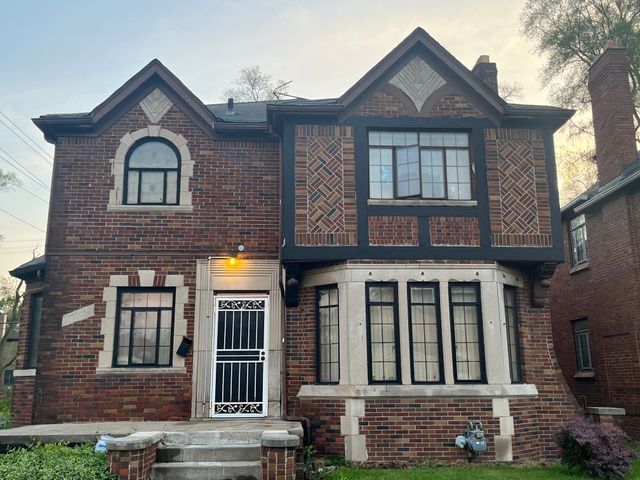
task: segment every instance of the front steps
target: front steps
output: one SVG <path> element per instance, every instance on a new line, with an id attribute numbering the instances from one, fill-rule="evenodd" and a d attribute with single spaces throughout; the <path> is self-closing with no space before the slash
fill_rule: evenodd
<path id="1" fill-rule="evenodd" d="M 261 431 L 227 432 L 217 431 L 207 432 L 184 432 L 166 433 L 162 444 L 158 446 L 156 461 L 152 468 L 152 480 L 224 480 L 229 479 L 248 480 L 261 478 L 261 465 L 260 458 L 261 452 L 260 439 Z"/>

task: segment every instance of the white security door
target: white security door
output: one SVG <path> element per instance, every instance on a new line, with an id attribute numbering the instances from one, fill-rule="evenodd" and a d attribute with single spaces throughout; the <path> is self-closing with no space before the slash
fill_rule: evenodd
<path id="1" fill-rule="evenodd" d="M 267 359 L 268 296 L 241 297 L 237 296 L 214 296 L 215 318 L 213 341 L 212 404 L 211 417 L 263 417 L 267 415 L 268 402 L 267 397 Z"/>

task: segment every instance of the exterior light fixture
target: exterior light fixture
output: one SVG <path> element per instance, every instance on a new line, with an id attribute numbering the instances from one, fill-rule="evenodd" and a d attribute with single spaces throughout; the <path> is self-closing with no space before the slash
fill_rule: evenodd
<path id="1" fill-rule="evenodd" d="M 234 266 L 238 264 L 239 260 L 239 254 L 245 251 L 245 247 L 243 244 L 239 244 L 234 252 L 229 256 L 228 261 L 228 265 L 230 266 Z"/>

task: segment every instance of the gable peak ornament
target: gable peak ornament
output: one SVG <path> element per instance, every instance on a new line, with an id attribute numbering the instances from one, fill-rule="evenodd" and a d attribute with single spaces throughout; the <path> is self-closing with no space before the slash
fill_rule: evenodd
<path id="1" fill-rule="evenodd" d="M 158 123 L 167 112 L 171 108 L 173 104 L 167 96 L 158 88 L 156 88 L 140 102 L 140 106 L 149 119 L 153 123 Z"/>
<path id="2" fill-rule="evenodd" d="M 408 96 L 414 104 L 418 112 L 420 112 L 426 101 L 434 91 L 446 84 L 446 81 L 423 60 L 416 56 L 408 63 L 393 77 L 388 82 L 398 88 Z"/>

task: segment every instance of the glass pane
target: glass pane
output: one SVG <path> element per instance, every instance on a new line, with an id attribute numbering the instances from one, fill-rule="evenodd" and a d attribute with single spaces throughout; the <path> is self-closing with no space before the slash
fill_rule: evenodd
<path id="1" fill-rule="evenodd" d="M 159 344 L 161 346 L 170 346 L 171 342 L 171 329 L 160 329 L 160 333 Z"/>
<path id="2" fill-rule="evenodd" d="M 321 307 L 328 306 L 329 304 L 329 290 L 320 290 L 319 293 L 319 306 Z"/>
<path id="3" fill-rule="evenodd" d="M 120 328 L 123 329 L 129 329 L 131 324 L 131 313 L 133 313 L 129 310 L 122 310 L 120 313 Z"/>
<path id="4" fill-rule="evenodd" d="M 129 346 L 130 336 L 130 329 L 121 327 L 118 338 L 118 345 L 121 347 L 125 347 L 125 348 Z"/>
<path id="5" fill-rule="evenodd" d="M 128 363 L 128 354 L 129 352 L 128 347 L 121 347 L 118 349 L 117 364 L 120 365 L 127 365 Z"/>
<path id="6" fill-rule="evenodd" d="M 161 311 L 161 324 L 160 328 L 171 328 L 172 315 L 172 311 L 168 310 L 165 310 Z"/>
<path id="7" fill-rule="evenodd" d="M 385 287 L 380 288 L 381 294 L 381 301 L 384 302 L 393 302 L 394 300 L 394 291 L 393 287 L 389 286 Z"/>
<path id="8" fill-rule="evenodd" d="M 166 203 L 173 204 L 177 203 L 178 181 L 178 176 L 176 171 L 167 172 L 167 186 Z"/>
<path id="9" fill-rule="evenodd" d="M 164 172 L 141 172 L 142 180 L 141 180 L 140 203 L 163 203 L 164 187 Z"/>
<path id="10" fill-rule="evenodd" d="M 135 346 L 132 348 L 131 363 L 132 364 L 139 364 L 143 363 L 144 357 L 144 347 L 142 346 Z"/>
<path id="11" fill-rule="evenodd" d="M 134 304 L 135 307 L 146 307 L 147 305 L 147 293 L 141 293 L 143 292 L 139 293 L 135 293 L 135 297 Z"/>
<path id="12" fill-rule="evenodd" d="M 128 174 L 127 187 L 127 193 L 126 197 L 127 199 L 127 203 L 132 204 L 138 203 L 138 180 L 139 182 L 138 172 L 134 171 L 130 171 Z"/>
<path id="13" fill-rule="evenodd" d="M 338 290 L 335 288 L 333 288 L 329 290 L 330 295 L 330 299 L 329 300 L 331 305 L 337 305 L 338 303 Z"/>
<path id="14" fill-rule="evenodd" d="M 168 365 L 170 362 L 170 350 L 168 346 L 166 347 L 160 347 L 158 351 L 159 354 L 158 359 L 158 364 L 163 365 Z"/>
<path id="15" fill-rule="evenodd" d="M 134 294 L 132 293 L 123 293 L 121 299 L 121 306 L 124 307 L 132 307 L 134 304 Z"/>
<path id="16" fill-rule="evenodd" d="M 161 294 L 159 293 L 147 293 L 147 306 L 150 307 L 160 307 L 161 301 Z"/>
<path id="17" fill-rule="evenodd" d="M 380 145 L 380 132 L 369 132 L 369 145 Z"/>
<path id="18" fill-rule="evenodd" d="M 173 293 L 169 292 L 165 293 L 161 293 L 161 300 L 160 305 L 163 307 L 173 307 Z"/>
<path id="19" fill-rule="evenodd" d="M 157 141 L 148 141 L 135 148 L 129 158 L 129 166 L 137 168 L 178 168 L 178 159 L 173 149 L 163 142 Z"/>

